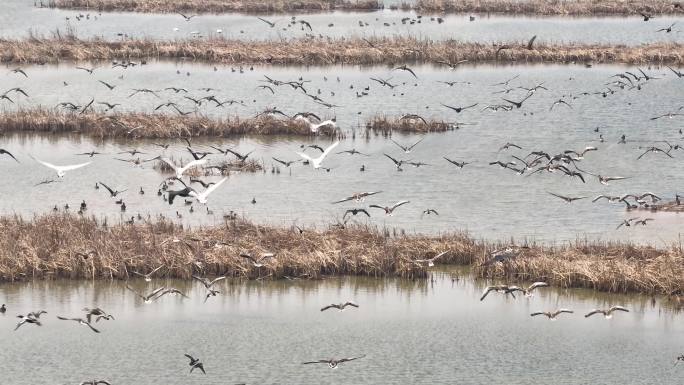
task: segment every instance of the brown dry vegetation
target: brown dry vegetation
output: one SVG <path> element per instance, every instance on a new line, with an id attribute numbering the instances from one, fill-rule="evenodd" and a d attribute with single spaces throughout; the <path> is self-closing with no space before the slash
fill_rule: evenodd
<path id="1" fill-rule="evenodd" d="M 224 137 L 238 135 L 312 135 L 308 126 L 300 121 L 280 119 L 265 115 L 261 117 L 242 119 L 238 117 L 219 119 L 200 116 L 139 113 L 119 113 L 87 112 L 83 114 L 76 112 L 65 112 L 39 108 L 0 112 L 0 134 L 17 133 L 79 133 L 100 139 L 109 138 L 170 138 L 193 137 Z M 450 130 L 448 123 L 428 120 L 428 125 L 419 122 L 382 117 L 373 119 L 366 125 L 369 132 L 387 134 L 393 131 L 406 132 L 436 132 Z M 321 129 L 319 134 L 344 137 L 344 133 Z"/>
<path id="2" fill-rule="evenodd" d="M 365 40 L 356 38 L 324 39 L 302 39 L 288 40 L 286 44 L 280 41 L 244 41 L 219 38 L 190 40 L 162 41 L 135 39 L 114 42 L 95 39 L 82 40 L 71 37 L 21 40 L 0 39 L 0 61 L 4 63 L 55 63 L 65 61 L 94 61 L 113 60 L 186 59 L 216 63 L 233 64 L 267 63 L 276 64 L 309 65 L 351 64 L 358 65 L 395 65 L 401 63 L 429 63 L 442 60 L 452 62 L 467 60 L 472 63 L 484 62 L 555 63 L 589 62 L 600 63 L 657 64 L 684 65 L 684 45 L 675 43 L 654 43 L 637 46 L 568 44 L 556 45 L 537 45 L 531 50 L 524 48 L 525 42 L 505 44 L 511 48 L 500 50 L 500 44 L 465 43 L 451 40 L 445 41 L 435 41 L 408 37 L 376 38 Z"/>
<path id="3" fill-rule="evenodd" d="M 382 3 L 374 0 L 212 0 L 192 0 L 188 1 L 176 0 L 50 0 L 47 4 L 52 7 L 68 9 L 88 9 L 102 11 L 171 12 L 217 13 L 228 12 L 267 13 L 313 12 L 337 10 L 360 11 L 368 11 L 382 8 Z M 682 6 L 674 6 L 680 2 L 669 0 L 606 0 L 602 1 L 590 0 L 469 0 L 418 0 L 415 4 L 405 3 L 401 5 L 401 9 L 411 9 L 422 12 L 439 13 L 495 13 L 518 14 L 563 15 L 633 15 L 642 12 L 653 14 L 674 14 L 684 12 Z"/>
<path id="4" fill-rule="evenodd" d="M 564 0 L 418 0 L 414 6 L 404 4 L 403 8 L 412 8 L 426 12 L 475 13 L 537 14 L 546 15 L 638 15 L 640 11 L 649 14 L 684 14 L 684 9 L 678 1 L 664 0 L 575 0 L 568 1 Z"/>
<path id="5" fill-rule="evenodd" d="M 331 227 L 326 230 L 306 229 L 302 235 L 296 228 L 282 228 L 256 225 L 243 220 L 226 220 L 225 225 L 187 230 L 169 221 L 140 222 L 108 226 L 94 219 L 63 214 L 49 214 L 26 221 L 16 217 L 0 217 L 0 280 L 20 280 L 33 278 L 112 279 L 128 279 L 132 271 L 147 272 L 163 264 L 160 276 L 189 279 L 193 273 L 253 278 L 266 277 L 272 278 L 295 277 L 317 278 L 328 275 L 394 276 L 416 278 L 427 276 L 427 271 L 412 260 L 432 257 L 443 251 L 449 251 L 437 264 L 474 265 L 478 275 L 507 282 L 543 280 L 560 287 L 582 287 L 611 292 L 639 292 L 653 294 L 684 294 L 684 253 L 680 245 L 662 249 L 624 244 L 578 243 L 573 245 L 551 248 L 532 246 L 513 259 L 500 263 L 485 265 L 489 252 L 500 246 L 476 241 L 461 232 L 436 236 L 398 235 L 363 226 L 348 226 L 344 229 Z M 268 252 L 275 252 L 278 256 L 259 271 L 237 256 L 243 252 L 257 255 Z"/>
<path id="6" fill-rule="evenodd" d="M 206 13 L 243 12 L 250 13 L 280 13 L 303 12 L 315 12 L 339 10 L 356 11 L 367 11 L 381 9 L 381 4 L 375 0 L 230 0 L 50 0 L 48 4 L 51 7 L 67 9 L 88 9 L 100 11 L 121 11 L 166 13 L 181 12 Z"/>

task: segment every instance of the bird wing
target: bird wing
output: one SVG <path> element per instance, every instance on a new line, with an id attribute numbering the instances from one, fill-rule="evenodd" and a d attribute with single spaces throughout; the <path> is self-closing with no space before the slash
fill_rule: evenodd
<path id="1" fill-rule="evenodd" d="M 197 280 L 201 282 L 205 287 L 209 287 L 210 286 L 210 282 L 205 278 L 200 277 L 198 276 L 192 275 L 192 278 Z"/>
<path id="2" fill-rule="evenodd" d="M 562 308 L 556 311 L 556 315 L 562 313 L 573 313 L 575 312 L 569 309 Z"/>
<path id="3" fill-rule="evenodd" d="M 331 308 L 337 307 L 334 305 L 328 305 L 320 309 L 321 313 L 322 312 Z"/>
<path id="4" fill-rule="evenodd" d="M 559 198 L 564 200 L 568 200 L 570 198 L 561 195 L 550 192 L 546 192 L 551 195 Z"/>
<path id="5" fill-rule="evenodd" d="M 354 303 L 350 301 L 346 302 L 343 306 L 343 307 L 350 306 L 358 308 L 359 306 L 359 305 Z"/>
<path id="6" fill-rule="evenodd" d="M 189 169 L 195 166 L 202 165 L 206 163 L 207 163 L 207 159 L 196 159 L 186 164 L 183 168 L 184 169 Z"/>
<path id="7" fill-rule="evenodd" d="M 315 361 L 304 362 L 301 364 L 312 364 L 325 363 L 329 363 L 329 360 L 319 360 Z"/>
<path id="8" fill-rule="evenodd" d="M 101 185 L 107 189 L 110 193 L 110 194 L 114 194 L 114 191 L 112 189 L 102 182 L 97 182 Z"/>
<path id="9" fill-rule="evenodd" d="M 92 326 L 93 325 L 89 324 L 91 323 L 86 321 L 85 324 L 93 331 L 97 333 L 100 333 L 100 331 Z"/>
<path id="10" fill-rule="evenodd" d="M 296 152 L 298 155 L 308 161 L 312 162 L 314 160 L 310 156 L 304 153 L 298 152 Z"/>
<path id="11" fill-rule="evenodd" d="M 165 157 L 161 157 L 163 158 L 160 158 L 163 162 L 167 163 L 175 172 L 178 168 L 173 162 L 173 161 Z"/>
<path id="12" fill-rule="evenodd" d="M 533 312 L 535 313 L 531 313 L 530 316 L 534 317 L 535 316 L 541 315 L 545 315 L 545 312 Z"/>
<path id="13" fill-rule="evenodd" d="M 399 163 L 400 165 L 400 162 L 391 156 L 387 154 L 383 154 L 388 158 L 391 159 L 394 163 L 398 165 Z"/>
<path id="14" fill-rule="evenodd" d="M 209 286 L 211 286 L 215 284 L 217 282 L 222 281 L 220 280 L 224 280 L 228 277 L 225 276 L 221 276 L 216 278 L 210 282 L 209 281 Z"/>
<path id="15" fill-rule="evenodd" d="M 188 354 L 184 354 L 186 357 L 192 361 L 196 361 L 195 360 L 192 356 Z"/>
<path id="16" fill-rule="evenodd" d="M 549 285 L 548 283 L 544 282 L 535 282 L 528 287 L 528 291 L 531 291 L 539 287 L 548 287 Z"/>
<path id="17" fill-rule="evenodd" d="M 206 197 L 219 187 L 222 184 L 227 180 L 227 177 L 224 177 L 224 178 L 212 185 L 207 188 L 202 194 L 202 195 Z"/>
<path id="18" fill-rule="evenodd" d="M 618 311 L 630 312 L 629 311 L 629 310 L 621 306 L 612 306 L 609 310 L 609 312 Z"/>
<path id="19" fill-rule="evenodd" d="M 483 301 L 486 297 L 491 291 L 496 290 L 496 287 L 492 286 L 486 287 L 480 299 L 480 301 Z"/>
<path id="20" fill-rule="evenodd" d="M 347 358 L 343 358 L 337 361 L 339 362 L 339 363 L 351 361 L 363 358 L 367 355 L 362 355 L 362 356 Z"/>
<path id="21" fill-rule="evenodd" d="M 240 256 L 240 257 L 248 259 L 254 263 L 258 263 L 257 262 L 251 255 L 245 253 L 241 253 Z"/>
<path id="22" fill-rule="evenodd" d="M 534 41 L 536 40 L 537 36 L 538 35 L 534 35 L 528 42 L 527 47 L 528 50 L 532 50 Z"/>
<path id="23" fill-rule="evenodd" d="M 413 148 L 424 140 L 424 137 L 421 137 L 419 140 L 412 145 L 408 147 L 408 150 L 414 149 Z"/>
<path id="24" fill-rule="evenodd" d="M 131 291 L 135 293 L 137 295 L 142 298 L 144 298 L 144 296 L 137 291 L 132 288 L 128 285 L 126 285 L 126 288 Z M 138 274 L 137 272 L 136 274 Z"/>
<path id="25" fill-rule="evenodd" d="M 361 212 L 365 214 L 369 217 L 371 217 L 369 213 L 368 214 L 367 210 L 363 209 L 359 209 L 358 212 Z"/>
<path id="26" fill-rule="evenodd" d="M 604 311 L 597 309 L 595 309 L 585 315 L 584 317 L 586 318 L 598 313 L 602 313 Z"/>
<path id="27" fill-rule="evenodd" d="M 318 158 L 322 160 L 324 158 L 340 143 L 339 140 L 337 141 L 325 149 L 321 155 Z"/>
<path id="28" fill-rule="evenodd" d="M 402 201 L 400 201 L 393 205 L 391 209 L 393 210 L 400 206 L 404 205 L 405 204 L 410 203 L 410 201 L 406 200 Z"/>

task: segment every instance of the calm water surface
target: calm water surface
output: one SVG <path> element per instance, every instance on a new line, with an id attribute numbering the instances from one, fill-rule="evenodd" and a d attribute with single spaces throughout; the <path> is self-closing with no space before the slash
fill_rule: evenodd
<path id="1" fill-rule="evenodd" d="M 194 147 L 213 151 L 208 145 L 231 147 L 250 155 L 264 165 L 267 172 L 235 174 L 209 198 L 209 207 L 215 214 L 207 215 L 204 207 L 195 205 L 193 214 L 182 201 L 170 206 L 155 194 L 165 175 L 146 165 L 139 169 L 113 158 L 128 159 L 128 155 L 116 153 L 136 147 L 145 152 L 143 159 L 161 154 L 152 141 L 109 141 L 102 143 L 86 138 L 58 136 L 1 136 L 0 146 L 16 154 L 21 163 L 2 157 L 2 175 L 13 182 L 0 185 L 0 211 L 30 216 L 68 203 L 76 210 L 81 200 L 87 200 L 90 215 L 107 216 L 117 221 L 139 213 L 144 217 L 162 214 L 174 219 L 179 213 L 186 224 L 213 224 L 222 222 L 222 215 L 232 210 L 256 221 L 288 226 L 294 223 L 319 226 L 339 219 L 347 208 L 411 200 L 390 218 L 375 211 L 370 219 L 356 217 L 352 220 L 430 234 L 466 228 L 475 236 L 497 239 L 521 238 L 552 243 L 587 237 L 596 240 L 629 240 L 661 246 L 678 241 L 684 226 L 684 216 L 671 213 L 625 212 L 623 204 L 591 203 L 589 198 L 569 205 L 546 192 L 577 196 L 615 195 L 651 191 L 669 200 L 681 192 L 683 170 L 681 150 L 672 150 L 673 158 L 653 153 L 637 161 L 645 146 L 665 146 L 662 140 L 681 145 L 682 118 L 652 120 L 648 118 L 680 108 L 683 82 L 662 69 L 643 69 L 659 79 L 646 83 L 641 90 L 620 90 L 605 98 L 600 95 L 565 97 L 573 106 L 549 109 L 553 101 L 565 95 L 602 90 L 612 74 L 635 68 L 607 66 L 554 66 L 466 67 L 456 72 L 416 66 L 419 79 L 381 67 L 283 68 L 258 67 L 244 73 L 198 65 L 161 63 L 124 71 L 98 67 L 92 76 L 71 66 L 26 68 L 29 78 L 10 74 L 0 77 L 0 88 L 24 87 L 31 97 L 15 96 L 17 106 L 51 108 L 59 101 L 87 102 L 91 98 L 122 103 L 121 109 L 152 112 L 155 105 L 168 99 L 180 102 L 185 110 L 193 104 L 168 91 L 160 91 L 160 98 L 144 94 L 128 98 L 133 87 L 161 88 L 171 85 L 188 88 L 195 98 L 207 94 L 196 89 L 210 85 L 219 99 L 243 99 L 245 104 L 222 109 L 202 105 L 200 112 L 212 116 L 252 116 L 267 107 L 277 106 L 290 114 L 308 109 L 327 117 L 335 116 L 346 135 L 336 151 L 354 148 L 370 156 L 333 154 L 323 162 L 332 172 L 318 172 L 299 164 L 272 174 L 276 159 L 295 160 L 302 144 L 330 145 L 328 139 L 283 137 L 194 140 Z M 630 178 L 604 186 L 588 174 L 586 183 L 556 174 L 540 173 L 527 177 L 487 164 L 493 160 L 509 161 L 538 149 L 554 154 L 570 149 L 581 150 L 588 145 L 600 148 L 587 154 L 579 167 L 590 172 Z M 453 132 L 427 135 L 395 135 L 392 139 L 406 145 L 424 139 L 410 154 L 405 154 L 387 138 L 352 134 L 367 117 L 384 113 L 394 116 L 418 112 L 426 117 L 471 123 Z M 480 110 L 485 104 L 502 102 L 501 86 L 491 85 L 520 75 L 509 87 L 528 86 L 543 82 L 549 91 L 540 90 L 518 110 L 494 113 Z M 303 76 L 311 93 L 320 88 L 322 97 L 343 107 L 330 110 L 313 103 L 300 92 L 280 86 L 274 96 L 269 92 L 255 94 L 254 89 L 265 74 L 279 80 L 293 80 Z M 75 164 L 91 159 L 94 164 L 68 173 L 62 182 L 34 187 L 40 181 L 56 177 L 53 172 L 33 161 L 29 154 L 56 164 Z M 98 180 L 118 189 L 129 188 L 122 196 L 129 209 L 123 216 L 105 191 L 93 189 Z M 361 203 L 331 204 L 355 191 L 385 191 Z M 637 216 L 655 218 L 646 227 L 615 230 L 621 220 Z M 171 147 L 162 154 L 183 161 L 190 160 L 183 141 L 170 140 Z M 399 173 L 385 154 L 430 164 L 419 168 L 407 166 Z M 378 86 L 369 77 L 393 77 L 400 86 L 392 90 Z M 479 106 L 456 115 L 439 103 L 462 106 L 479 102 Z M 473 163 L 460 170 L 444 160 L 442 156 Z M 98 78 L 119 84 L 113 92 L 97 83 Z M 93 150 L 106 154 L 90 159 L 75 154 Z M 448 87 L 436 81 L 455 80 L 471 82 Z M 441 215 L 421 218 L 421 211 L 433 208 Z M 521 99 L 526 91 L 514 90 L 508 96 L 515 101 Z M 355 92 L 369 86 L 369 96 L 357 98 Z M 226 158 L 222 155 L 210 155 L 210 163 L 217 163 Z M 524 147 L 499 150 L 508 141 Z M 626 134 L 629 143 L 617 144 L 621 134 Z M 5 101 L 2 106 L 9 109 L 17 107 Z M 137 194 L 141 186 L 146 194 Z"/>
<path id="2" fill-rule="evenodd" d="M 480 384 L 484 383 L 531 384 L 544 377 L 557 384 L 654 384 L 680 384 L 684 379 L 683 367 L 673 369 L 674 357 L 682 353 L 684 334 L 682 316 L 640 297 L 602 295 L 580 290 L 542 290 L 530 299 L 508 299 L 494 294 L 482 302 L 478 301 L 484 282 L 474 282 L 467 278 L 453 282 L 448 275 L 438 274 L 432 283 L 358 278 L 325 280 L 321 282 L 225 282 L 217 285 L 222 294 L 203 304 L 204 290 L 199 284 L 178 281 L 130 282 L 136 289 L 150 291 L 161 284 L 172 285 L 189 294 L 190 299 L 167 297 L 150 304 L 142 304 L 119 282 L 44 282 L 0 285 L 0 297 L 10 310 L 0 318 L 0 336 L 4 347 L 0 352 L 3 368 L 3 383 L 18 384 L 53 383 L 70 384 L 92 379 L 106 379 L 115 384 L 149 383 L 180 384 L 432 384 Z M 98 306 L 115 315 L 116 321 L 99 321 L 100 335 L 74 323 L 56 320 L 55 315 L 79 316 L 83 307 Z M 300 365 L 303 361 L 366 354 L 366 358 L 330 370 L 326 365 Z M 632 312 L 617 314 L 612 320 L 581 316 L 592 309 L 617 304 L 628 307 Z M 25 325 L 15 332 L 16 315 L 44 308 L 43 327 Z M 576 311 L 554 322 L 529 316 L 530 312 L 566 307 Z M 319 312 L 322 305 L 352 299 L 361 305 L 359 309 Z M 208 375 L 190 373 L 183 353 L 201 357 Z"/>
<path id="3" fill-rule="evenodd" d="M 538 35 L 538 42 L 593 43 L 637 45 L 652 42 L 683 42 L 684 33 L 676 32 L 666 34 L 655 30 L 667 27 L 674 22 L 681 21 L 680 17 L 663 16 L 644 23 L 640 17 L 616 18 L 516 17 L 478 15 L 476 21 L 470 23 L 468 15 L 425 15 L 419 24 L 416 13 L 400 11 L 356 12 L 341 12 L 294 15 L 311 23 L 313 31 L 302 30 L 300 25 L 286 28 L 291 15 L 273 15 L 265 18 L 276 22 L 276 28 L 271 28 L 255 16 L 239 14 L 202 15 L 187 22 L 178 14 L 115 13 L 104 13 L 50 9 L 33 7 L 33 1 L 23 0 L 5 0 L 3 4 L 3 11 L 0 15 L 0 37 L 12 38 L 25 37 L 30 35 L 49 36 L 59 30 L 61 34 L 72 32 L 81 38 L 98 37 L 108 40 L 117 40 L 127 37 L 163 39 L 185 39 L 193 37 L 223 36 L 229 38 L 256 40 L 277 40 L 303 37 L 308 33 L 316 36 L 331 37 L 351 37 L 410 36 L 435 40 L 453 39 L 461 41 L 484 43 L 506 41 L 526 41 L 534 35 Z M 440 16 L 445 20 L 440 24 L 430 18 Z M 86 15 L 90 18 L 75 19 L 80 14 Z"/>

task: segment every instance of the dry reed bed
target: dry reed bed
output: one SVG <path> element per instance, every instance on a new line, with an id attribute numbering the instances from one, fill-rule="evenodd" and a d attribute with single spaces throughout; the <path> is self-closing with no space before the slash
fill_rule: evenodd
<path id="1" fill-rule="evenodd" d="M 224 226 L 185 230 L 181 226 L 165 221 L 143 224 L 106 226 L 93 219 L 62 214 L 50 214 L 27 221 L 17 217 L 0 217 L 0 280 L 10 281 L 37 278 L 95 279 L 99 278 L 128 279 L 133 271 L 146 272 L 163 264 L 160 276 L 188 279 L 194 274 L 223 275 L 252 278 L 266 277 L 281 278 L 285 276 L 315 278 L 328 275 L 400 276 L 409 278 L 426 277 L 426 271 L 408 260 L 433 255 L 448 248 L 460 251 L 452 256 L 454 262 L 459 258 L 476 254 L 469 249 L 479 247 L 464 235 L 452 235 L 439 238 L 415 237 L 390 237 L 376 230 L 358 226 L 323 231 L 307 230 L 302 234 L 295 228 L 289 229 L 255 225 L 241 220 L 228 220 Z M 278 256 L 263 267 L 255 268 L 238 256 L 244 252 L 257 256 L 266 252 L 274 252 Z"/>
<path id="2" fill-rule="evenodd" d="M 484 62 L 559 63 L 582 62 L 644 64 L 669 64 L 680 65 L 684 63 L 684 45 L 675 43 L 655 43 L 636 46 L 583 44 L 537 45 L 531 51 L 523 47 L 524 42 L 506 44 L 512 48 L 499 51 L 499 45 L 493 44 L 466 43 L 455 41 L 436 41 L 406 37 L 364 39 L 353 38 L 327 39 L 298 39 L 283 41 L 243 41 L 220 38 L 190 40 L 162 41 L 135 39 L 114 42 L 95 39 L 57 38 L 17 40 L 0 39 L 0 61 L 13 64 L 32 63 L 55 63 L 65 61 L 90 61 L 152 59 L 178 59 L 182 58 L 213 63 L 236 64 L 265 63 L 299 65 L 319 65 L 342 64 L 367 65 L 395 65 L 401 63 L 427 63 L 443 60 L 454 62 L 465 59 L 472 63 Z"/>
<path id="3" fill-rule="evenodd" d="M 117 113 L 87 112 L 83 114 L 76 112 L 65 112 L 40 108 L 0 112 L 0 134 L 17 133 L 79 133 L 98 138 L 155 138 L 206 137 L 223 137 L 239 135 L 312 135 L 308 126 L 300 121 L 273 118 L 265 115 L 258 118 L 242 119 L 238 117 L 228 118 L 212 118 L 188 115 L 184 116 L 176 115 L 140 113 Z M 384 117 L 371 119 L 367 126 L 368 131 L 385 134 L 395 131 L 404 132 L 440 132 L 449 130 L 449 124 L 437 121 L 417 122 Z M 321 134 L 333 136 L 342 134 L 333 130 L 321 130 Z"/>
<path id="4" fill-rule="evenodd" d="M 543 280 L 560 287 L 581 287 L 610 292 L 636 292 L 671 295 L 684 293 L 684 253 L 679 245 L 664 249 L 623 244 L 578 243 L 570 246 L 549 248 L 534 246 L 522 252 L 518 257 L 505 262 L 485 265 L 491 251 L 502 246 L 476 241 L 462 232 L 435 236 L 397 235 L 364 226 L 349 226 L 345 229 L 333 228 L 326 230 L 306 229 L 301 235 L 297 228 L 282 228 L 256 225 L 243 220 L 226 220 L 225 225 L 190 230 L 165 220 L 108 226 L 94 219 L 65 214 L 47 214 L 27 221 L 17 217 L 0 217 L 0 280 L 10 281 L 34 278 L 110 279 L 127 279 L 133 271 L 145 272 L 164 264 L 161 276 L 189 279 L 192 274 L 223 275 L 251 278 L 271 278 L 294 277 L 317 278 L 329 275 L 358 275 L 418 278 L 427 276 L 427 271 L 412 260 L 432 257 L 443 251 L 449 252 L 436 263 L 474 265 L 477 275 L 507 282 Z M 278 257 L 261 268 L 255 268 L 237 256 L 244 251 L 256 255 L 273 251 Z"/>
<path id="5" fill-rule="evenodd" d="M 426 12 L 473 13 L 535 14 L 544 15 L 637 15 L 641 12 L 649 14 L 684 14 L 684 9 L 679 2 L 670 0 L 578 0 L 466 0 L 418 0 L 414 6 L 405 4 L 403 8 L 415 9 Z"/>
<path id="6" fill-rule="evenodd" d="M 684 294 L 684 252 L 680 246 L 673 246 L 667 249 L 657 249 L 652 247 L 617 244 L 582 243 L 571 246 L 556 248 L 532 248 L 523 252 L 519 257 L 504 263 L 498 263 L 478 266 L 476 270 L 479 276 L 507 280 L 542 280 L 560 287 L 578 287 L 610 292 L 639 292 L 653 294 L 680 295 Z"/>
<path id="7" fill-rule="evenodd" d="M 173 0 L 49 0 L 48 6 L 66 9 L 86 9 L 104 11 L 158 12 L 164 13 L 175 12 L 216 13 L 230 12 L 269 13 L 316 12 L 337 10 L 358 11 L 369 11 L 383 8 L 381 2 L 373 0 L 250 0 L 193 0 L 189 1 Z M 433 13 L 494 13 L 517 14 L 562 15 L 632 15 L 644 12 L 655 14 L 674 14 L 683 12 L 682 6 L 675 6 L 678 2 L 667 0 L 576 0 L 570 1 L 556 0 L 418 0 L 414 5 L 406 2 L 401 5 L 402 9 Z"/>
<path id="8" fill-rule="evenodd" d="M 210 13 L 242 12 L 249 13 L 280 13 L 303 12 L 317 12 L 338 10 L 355 11 L 368 11 L 380 9 L 382 4 L 375 0 L 243 0 L 113 0 L 50 0 L 48 4 L 52 7 L 66 9 L 87 9 L 101 11 L 120 11 L 143 12 L 172 13 L 177 12 Z"/>

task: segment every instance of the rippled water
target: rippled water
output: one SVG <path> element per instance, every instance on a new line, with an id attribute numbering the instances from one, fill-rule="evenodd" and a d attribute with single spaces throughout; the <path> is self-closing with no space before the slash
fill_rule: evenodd
<path id="1" fill-rule="evenodd" d="M 273 15 L 265 18 L 276 22 L 276 28 L 271 28 L 255 16 L 239 14 L 202 15 L 187 22 L 179 15 L 170 14 L 118 13 L 105 13 L 74 11 L 32 7 L 32 2 L 24 0 L 10 0 L 3 2 L 3 11 L 0 15 L 0 37 L 27 37 L 32 33 L 39 36 L 51 36 L 58 29 L 62 35 L 71 31 L 81 38 L 98 37 L 109 40 L 118 40 L 127 37 L 163 39 L 183 39 L 200 36 L 221 36 L 240 39 L 275 40 L 303 37 L 308 33 L 328 37 L 347 37 L 410 36 L 435 40 L 454 39 L 460 41 L 487 43 L 505 41 L 526 41 L 534 35 L 538 35 L 538 42 L 570 42 L 636 45 L 652 42 L 684 42 L 684 34 L 677 32 L 667 34 L 656 31 L 682 19 L 665 15 L 644 23 L 640 17 L 618 18 L 593 18 L 478 16 L 475 22 L 470 22 L 467 15 L 439 15 L 445 20 L 441 25 L 426 14 L 418 24 L 417 13 L 400 11 L 356 12 L 342 12 L 296 15 L 297 19 L 303 19 L 311 24 L 313 31 L 302 30 L 300 25 L 286 29 L 291 15 Z M 89 16 L 80 20 L 75 19 L 80 14 Z"/>
<path id="2" fill-rule="evenodd" d="M 497 294 L 479 302 L 483 283 L 464 278 L 453 282 L 448 275 L 437 274 L 434 282 L 354 278 L 325 280 L 320 282 L 224 282 L 216 285 L 222 294 L 203 303 L 205 290 L 198 284 L 182 281 L 130 282 L 139 291 L 149 291 L 160 285 L 175 286 L 189 295 L 190 299 L 167 297 L 150 304 L 142 304 L 119 282 L 45 282 L 0 285 L 0 299 L 10 309 L 0 319 L 0 337 L 2 341 L 3 383 L 19 385 L 41 383 L 77 383 L 92 379 L 106 379 L 112 383 L 219 384 L 479 384 L 484 383 L 529 384 L 545 378 L 556 384 L 653 384 L 680 384 L 684 378 L 683 367 L 673 368 L 674 358 L 683 352 L 684 330 L 680 314 L 650 304 L 647 298 L 597 294 L 580 290 L 540 290 L 532 299 L 507 299 Z M 99 306 L 117 319 L 96 323 L 102 333 L 96 334 L 74 322 L 58 321 L 56 315 L 79 317 L 83 307 Z M 631 312 L 618 314 L 608 321 L 597 315 L 586 320 L 582 315 L 596 307 L 605 307 L 616 304 L 626 306 Z M 366 354 L 365 358 L 330 369 L 324 365 L 300 365 L 304 361 Z M 42 327 L 25 325 L 15 332 L 16 315 L 45 308 Z M 571 308 L 577 313 L 561 315 L 556 322 L 528 316 L 532 311 Z M 359 309 L 319 312 L 322 306 L 352 299 L 360 305 Z M 190 373 L 184 352 L 200 358 L 208 374 Z"/>
<path id="3" fill-rule="evenodd" d="M 252 116 L 266 107 L 278 106 L 289 114 L 307 109 L 328 117 L 335 114 L 346 137 L 335 151 L 354 148 L 370 156 L 333 154 L 323 162 L 332 172 L 315 171 L 298 163 L 273 174 L 274 158 L 295 160 L 301 144 L 329 145 L 328 139 L 280 137 L 260 138 L 198 139 L 192 146 L 213 151 L 208 145 L 234 148 L 242 152 L 254 151 L 251 157 L 265 165 L 266 173 L 232 174 L 227 183 L 210 196 L 209 206 L 215 215 L 206 215 L 205 208 L 195 204 L 193 215 L 181 201 L 170 206 L 154 194 L 165 176 L 146 164 L 142 169 L 114 159 L 119 152 L 135 147 L 147 153 L 142 159 L 159 154 L 160 149 L 149 141 L 95 142 L 86 138 L 31 136 L 7 136 L 0 138 L 0 146 L 16 154 L 21 164 L 5 156 L 0 159 L 4 176 L 13 182 L 0 185 L 0 211 L 29 215 L 69 203 L 75 210 L 82 199 L 87 201 L 92 215 L 120 218 L 119 209 L 103 190 L 93 189 L 98 180 L 118 189 L 129 188 L 122 196 L 128 207 L 125 217 L 163 214 L 175 218 L 177 210 L 185 224 L 213 224 L 222 221 L 221 216 L 231 210 L 255 220 L 279 225 L 328 223 L 340 218 L 347 208 L 411 200 L 390 218 L 372 210 L 372 218 L 353 220 L 429 234 L 467 228 L 474 236 L 501 239 L 512 237 L 551 242 L 588 238 L 596 240 L 630 240 L 662 245 L 677 241 L 684 225 L 684 215 L 669 213 L 625 212 L 623 204 L 591 203 L 589 199 L 568 204 L 546 193 L 551 192 L 572 196 L 618 195 L 649 191 L 671 200 L 681 187 L 683 170 L 681 150 L 673 150 L 674 160 L 660 154 L 649 154 L 637 160 L 647 145 L 681 144 L 682 117 L 649 120 L 654 116 L 677 110 L 681 104 L 682 82 L 663 69 L 643 69 L 651 75 L 663 78 L 646 83 L 641 90 L 621 90 L 609 96 L 594 95 L 566 98 L 574 108 L 561 106 L 549 111 L 552 102 L 564 95 L 602 90 L 612 74 L 635 68 L 608 66 L 548 66 L 466 67 L 456 72 L 416 66 L 419 79 L 381 67 L 358 69 L 353 67 L 301 68 L 256 68 L 243 74 L 223 68 L 216 72 L 209 66 L 162 63 L 124 71 L 98 68 L 92 76 L 71 66 L 26 68 L 29 78 L 13 74 L 0 77 L 0 87 L 24 86 L 31 98 L 16 95 L 18 106 L 53 105 L 59 101 L 76 100 L 82 104 L 92 97 L 123 103 L 123 109 L 152 111 L 153 106 L 167 99 L 182 100 L 165 90 L 160 99 L 148 95 L 128 97 L 132 87 L 161 88 L 165 85 L 187 86 L 193 96 L 205 95 L 196 89 L 205 86 L 221 88 L 215 92 L 221 100 L 232 98 L 244 100 L 247 107 L 229 107 L 225 111 L 203 106 L 203 114 Z M 594 176 L 586 175 L 586 183 L 556 174 L 521 175 L 486 163 L 525 155 L 536 149 L 554 154 L 570 149 L 582 150 L 586 145 L 600 148 L 587 154 L 579 167 L 586 171 L 630 178 L 603 186 Z M 450 133 L 426 135 L 394 135 L 394 140 L 407 145 L 424 138 L 411 154 L 405 154 L 387 138 L 351 134 L 367 117 L 381 113 L 397 116 L 406 113 L 422 113 L 425 117 L 472 123 Z M 519 75 L 509 86 L 532 85 L 542 81 L 549 91 L 540 90 L 519 109 L 495 113 L 478 110 L 488 103 L 501 103 L 500 87 L 491 85 Z M 311 91 L 321 88 L 323 97 L 342 106 L 333 111 L 320 107 L 299 92 L 282 87 L 273 95 L 268 92 L 255 94 L 254 89 L 264 74 L 284 81 L 304 76 Z M 55 177 L 53 172 L 33 161 L 29 154 L 56 164 L 76 164 L 87 160 L 74 154 L 94 150 L 107 154 L 93 158 L 93 165 L 68 173 L 63 182 L 33 187 L 37 182 Z M 364 203 L 330 204 L 354 192 L 384 190 Z M 623 219 L 638 216 L 656 218 L 645 227 L 614 229 Z M 384 154 L 430 164 L 419 168 L 407 166 L 399 173 Z M 172 139 L 165 155 L 189 161 L 184 142 Z M 389 76 L 406 85 L 391 90 L 377 86 L 368 78 Z M 456 115 L 439 103 L 462 106 L 478 102 L 479 106 Z M 473 163 L 460 170 L 444 160 L 442 156 Z M 107 79 L 120 85 L 111 93 L 95 79 Z M 472 83 L 450 87 L 435 82 L 449 79 Z M 355 91 L 370 86 L 368 97 L 356 98 Z M 437 209 L 439 216 L 420 217 L 427 208 Z M 514 90 L 507 96 L 520 100 L 526 91 Z M 508 141 L 524 148 L 499 150 Z M 210 155 L 210 164 L 224 159 L 224 155 Z M 625 134 L 629 143 L 618 144 L 621 134 Z M 147 194 L 137 194 L 141 186 Z"/>

